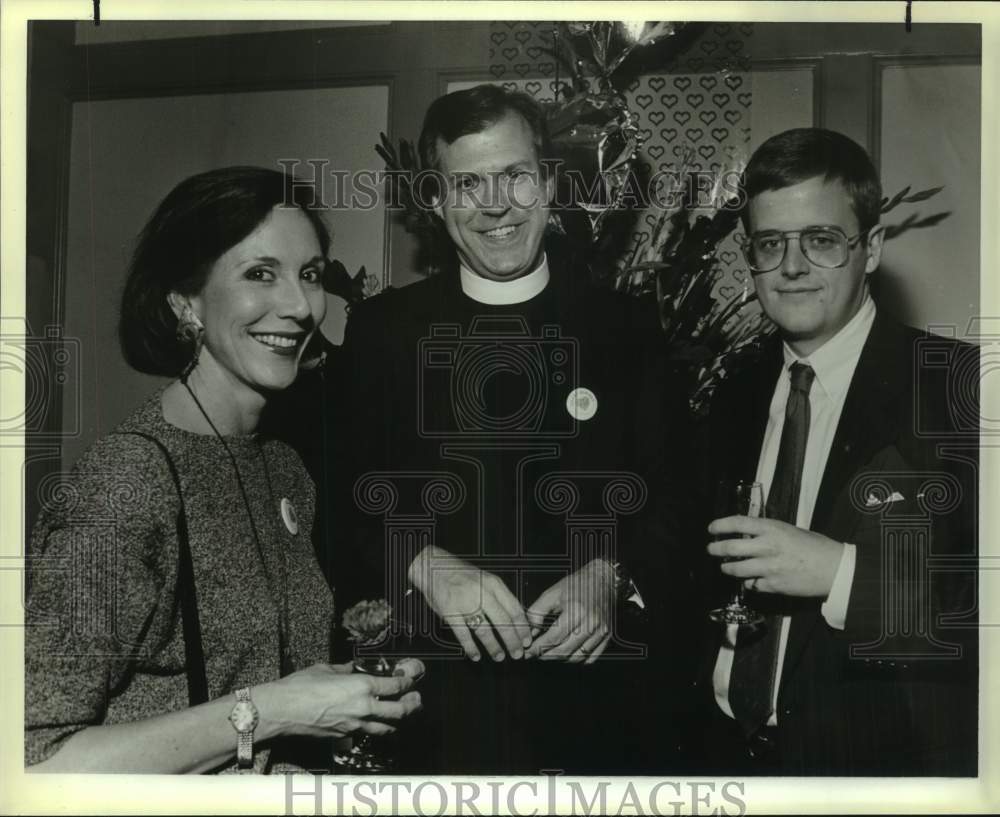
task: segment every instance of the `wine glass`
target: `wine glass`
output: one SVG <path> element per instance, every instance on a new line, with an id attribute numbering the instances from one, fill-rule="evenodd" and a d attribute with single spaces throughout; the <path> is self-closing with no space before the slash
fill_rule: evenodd
<path id="1" fill-rule="evenodd" d="M 349 749 L 334 753 L 334 763 L 337 768 L 347 773 L 385 774 L 393 771 L 395 764 L 391 736 L 374 736 L 365 734 L 354 738 Z M 379 656 L 355 657 L 353 664 L 355 672 L 384 677 L 392 676 L 398 660 Z"/>
<path id="2" fill-rule="evenodd" d="M 739 515 L 753 517 L 764 517 L 763 487 L 760 482 L 738 481 L 734 483 L 720 483 L 716 505 L 716 517 Z M 729 603 L 710 612 L 710 617 L 714 622 L 750 627 L 756 627 L 764 621 L 764 616 L 747 606 L 744 601 L 744 586 L 742 580 L 738 580 L 737 587 Z M 722 539 L 731 538 L 731 533 L 714 536 L 717 541 Z M 733 561 L 730 557 L 722 561 Z"/>

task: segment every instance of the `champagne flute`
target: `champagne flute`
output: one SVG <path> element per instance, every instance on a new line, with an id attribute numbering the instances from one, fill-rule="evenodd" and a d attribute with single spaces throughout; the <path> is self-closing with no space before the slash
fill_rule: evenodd
<path id="1" fill-rule="evenodd" d="M 739 481 L 734 483 L 720 483 L 716 506 L 717 517 L 739 515 L 750 517 L 764 517 L 763 486 L 758 482 Z M 737 587 L 729 603 L 710 612 L 710 617 L 714 622 L 750 627 L 756 626 L 764 622 L 765 617 L 745 604 L 743 580 L 738 580 Z M 715 536 L 716 540 L 731 538 L 730 533 Z M 730 557 L 723 561 L 734 561 Z"/>

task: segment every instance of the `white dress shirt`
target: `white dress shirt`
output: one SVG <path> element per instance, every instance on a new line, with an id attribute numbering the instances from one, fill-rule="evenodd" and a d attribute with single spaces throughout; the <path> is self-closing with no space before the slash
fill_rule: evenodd
<path id="1" fill-rule="evenodd" d="M 516 279 L 508 281 L 496 281 L 484 278 L 474 272 L 464 265 L 460 263 L 460 279 L 463 293 L 477 302 L 489 305 L 508 305 L 526 302 L 542 292 L 548 284 L 550 275 L 547 263 L 547 257 L 543 254 L 541 261 L 533 271 Z"/>
<path id="2" fill-rule="evenodd" d="M 845 400 L 858 360 L 875 318 L 875 304 L 867 293 L 858 312 L 837 334 L 806 358 L 798 358 L 786 343 L 784 347 L 784 369 L 778 379 L 770 404 L 769 415 L 757 466 L 756 481 L 761 482 L 767 495 L 774 475 L 790 386 L 789 366 L 797 361 L 811 366 L 816 375 L 810 390 L 810 422 L 795 524 L 799 528 L 809 529 L 819 489 Z M 830 593 L 820 609 L 829 627 L 844 629 L 856 558 L 856 546 L 846 543 Z M 717 704 L 728 716 L 733 717 L 728 697 L 735 643 L 739 629 L 737 625 L 729 625 L 714 668 L 713 685 Z M 776 726 L 779 686 L 791 619 L 785 615 L 782 619 L 771 714 L 767 725 Z"/>

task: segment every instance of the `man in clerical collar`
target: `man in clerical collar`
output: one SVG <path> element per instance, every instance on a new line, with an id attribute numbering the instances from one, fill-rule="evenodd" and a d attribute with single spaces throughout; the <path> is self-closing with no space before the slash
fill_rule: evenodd
<path id="1" fill-rule="evenodd" d="M 762 308 L 779 330 L 758 364 L 728 379 L 714 397 L 701 461 L 701 506 L 713 541 L 707 545 L 719 594 L 701 684 L 703 705 L 694 723 L 702 772 L 725 774 L 976 774 L 975 639 L 975 487 L 976 429 L 956 428 L 948 391 L 921 369 L 925 346 L 958 370 L 976 349 L 901 326 L 874 304 L 869 283 L 879 264 L 885 234 L 879 222 L 882 186 L 865 150 L 840 133 L 807 127 L 769 138 L 752 156 L 745 174 L 744 250 Z M 750 514 L 710 506 L 719 480 L 760 482 L 765 500 Z M 966 571 L 931 574 L 929 554 L 968 560 Z M 743 604 L 723 604 L 739 582 L 746 592 Z M 941 442 L 963 448 L 965 453 L 942 457 Z M 927 503 L 924 498 L 945 489 L 950 502 Z M 969 383 L 968 400 L 978 406 L 976 382 Z M 948 628 L 946 613 L 964 622 Z M 692 535 L 707 540 L 704 527 Z"/>
<path id="2" fill-rule="evenodd" d="M 545 237 L 554 183 L 542 164 L 548 150 L 543 112 L 531 98 L 489 84 L 439 97 L 428 109 L 419 145 L 424 167 L 435 171 L 436 185 L 423 192 L 454 248 L 458 263 L 417 283 L 366 300 L 351 310 L 343 350 L 345 376 L 334 399 L 347 405 L 348 423 L 334 431 L 346 449 L 327 464 L 341 476 L 329 534 L 339 603 L 367 584 L 363 578 L 341 580 L 364 563 L 409 631 L 417 633 L 427 664 L 424 726 L 411 729 L 421 754 L 409 771 L 481 773 L 537 773 L 545 767 L 594 772 L 638 771 L 627 758 L 643 751 L 643 729 L 656 719 L 630 724 L 610 701 L 634 687 L 646 648 L 624 637 L 619 618 L 656 602 L 634 585 L 651 555 L 636 532 L 650 496 L 646 476 L 660 473 L 663 372 L 648 377 L 662 339 L 653 309 L 622 294 L 592 290 L 584 272 L 545 255 Z"/>

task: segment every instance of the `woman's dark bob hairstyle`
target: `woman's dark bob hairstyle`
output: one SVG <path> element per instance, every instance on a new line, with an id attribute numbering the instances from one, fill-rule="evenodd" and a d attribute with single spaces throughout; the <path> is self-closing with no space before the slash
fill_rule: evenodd
<path id="1" fill-rule="evenodd" d="M 250 235 L 279 204 L 299 207 L 314 227 L 324 259 L 328 255 L 330 240 L 311 186 L 279 171 L 247 166 L 235 166 L 204 172 L 182 181 L 164 199 L 141 232 L 129 268 L 121 303 L 119 339 L 127 363 L 137 370 L 148 374 L 177 377 L 191 359 L 192 347 L 177 338 L 178 321 L 167 300 L 171 291 L 190 296 L 202 290 L 211 267 L 224 253 Z"/>

